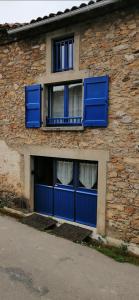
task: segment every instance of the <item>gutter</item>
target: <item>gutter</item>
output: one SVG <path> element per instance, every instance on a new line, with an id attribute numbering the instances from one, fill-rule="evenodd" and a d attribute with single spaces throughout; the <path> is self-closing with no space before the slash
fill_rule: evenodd
<path id="1" fill-rule="evenodd" d="M 51 24 L 55 22 L 61 21 L 65 19 L 68 19 L 74 16 L 78 16 L 77 17 L 82 14 L 85 13 L 95 10 L 98 8 L 102 8 L 107 6 L 110 4 L 119 3 L 117 2 L 122 2 L 122 0 L 103 0 L 99 2 L 97 2 L 95 3 L 82 8 L 76 9 L 78 10 L 67 12 L 69 13 L 64 13 L 61 15 L 50 18 L 48 16 L 48 19 L 37 22 L 23 26 L 14 29 L 8 30 L 8 35 L 12 36 L 13 35 L 23 32 L 26 32 L 32 29 L 33 29 L 46 25 Z"/>

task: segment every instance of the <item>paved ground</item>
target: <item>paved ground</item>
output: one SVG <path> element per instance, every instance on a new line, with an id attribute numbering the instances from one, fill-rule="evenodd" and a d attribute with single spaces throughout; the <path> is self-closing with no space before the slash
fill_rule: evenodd
<path id="1" fill-rule="evenodd" d="M 34 300 L 38 299 L 53 300 L 115 300 L 139 300 L 139 267 L 127 264 L 120 264 L 101 254 L 91 249 L 51 235 L 36 230 L 21 224 L 12 219 L 4 216 L 0 216 L 0 300 Z"/>

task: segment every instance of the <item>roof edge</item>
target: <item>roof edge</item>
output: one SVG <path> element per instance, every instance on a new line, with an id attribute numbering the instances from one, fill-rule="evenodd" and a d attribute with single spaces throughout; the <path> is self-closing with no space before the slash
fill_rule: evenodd
<path id="1" fill-rule="evenodd" d="M 79 15 L 83 13 L 85 13 L 95 9 L 107 6 L 110 4 L 119 3 L 117 2 L 122 2 L 122 0 L 102 0 L 102 1 L 94 3 L 95 4 L 87 5 L 86 7 L 80 8 L 75 11 L 71 11 L 58 16 L 55 16 L 49 19 L 44 20 L 34 23 L 23 26 L 13 29 L 8 30 L 8 35 L 12 36 L 13 35 L 19 34 L 23 32 L 26 32 L 32 29 L 34 29 L 40 27 L 44 25 L 51 24 L 51 23 L 60 21 L 74 16 Z"/>

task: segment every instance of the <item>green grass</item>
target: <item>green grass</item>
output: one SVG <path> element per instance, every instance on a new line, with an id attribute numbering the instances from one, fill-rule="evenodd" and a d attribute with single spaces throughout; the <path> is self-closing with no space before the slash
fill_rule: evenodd
<path id="1" fill-rule="evenodd" d="M 86 245 L 91 248 L 95 249 L 105 255 L 113 259 L 118 262 L 123 263 L 130 263 L 139 266 L 139 257 L 131 254 L 127 252 L 127 247 L 124 245 L 120 247 L 116 247 L 103 244 L 98 241 L 93 240 L 89 239 L 88 239 L 85 244 Z"/>

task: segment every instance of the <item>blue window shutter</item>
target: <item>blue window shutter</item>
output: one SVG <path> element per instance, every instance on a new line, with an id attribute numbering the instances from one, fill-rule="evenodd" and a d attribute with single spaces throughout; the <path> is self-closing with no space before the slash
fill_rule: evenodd
<path id="1" fill-rule="evenodd" d="M 39 83 L 38 85 L 26 86 L 25 89 L 25 124 L 27 128 L 39 128 L 41 125 L 41 86 Z"/>
<path id="2" fill-rule="evenodd" d="M 108 105 L 109 81 L 109 77 L 107 76 L 102 76 L 100 77 L 85 78 L 84 81 L 84 126 L 87 127 L 107 127 L 108 123 Z"/>

